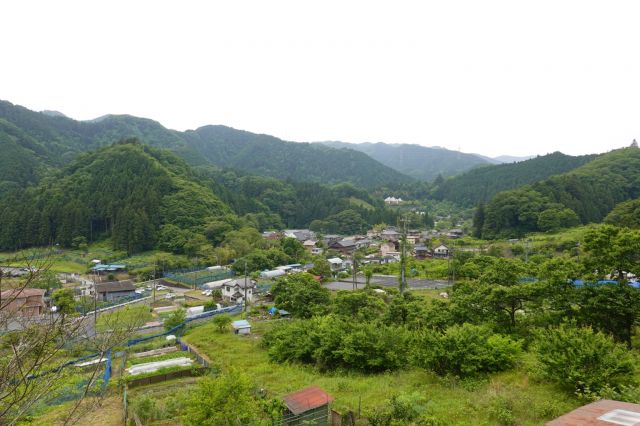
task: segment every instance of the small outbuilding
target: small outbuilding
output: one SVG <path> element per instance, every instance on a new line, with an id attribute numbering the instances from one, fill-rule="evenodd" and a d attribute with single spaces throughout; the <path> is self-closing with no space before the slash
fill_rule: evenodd
<path id="1" fill-rule="evenodd" d="M 289 426 L 308 425 L 326 426 L 330 418 L 330 413 L 329 404 L 335 399 L 317 386 L 312 386 L 282 397 L 287 409 L 283 419 L 283 425 Z"/>
<path id="2" fill-rule="evenodd" d="M 118 281 L 99 283 L 95 285 L 95 290 L 97 293 L 98 300 L 107 302 L 125 298 L 131 298 L 136 296 L 135 292 L 136 288 L 134 284 L 131 280 L 125 280 L 123 281 Z"/>
<path id="3" fill-rule="evenodd" d="M 581 407 L 551 421 L 545 424 L 549 426 L 596 425 L 601 426 L 626 425 L 631 426 L 640 425 L 640 405 L 636 404 L 611 400 L 600 400 Z"/>
<path id="4" fill-rule="evenodd" d="M 232 326 L 235 334 L 250 334 L 251 330 L 251 326 L 249 322 L 245 320 L 238 320 L 232 322 Z"/>

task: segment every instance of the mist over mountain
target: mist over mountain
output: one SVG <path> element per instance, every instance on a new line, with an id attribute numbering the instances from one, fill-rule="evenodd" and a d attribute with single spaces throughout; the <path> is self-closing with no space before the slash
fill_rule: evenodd
<path id="1" fill-rule="evenodd" d="M 427 147 L 411 144 L 366 143 L 356 144 L 337 141 L 319 142 L 333 148 L 346 148 L 360 151 L 383 164 L 409 176 L 426 181 L 432 181 L 439 176 L 446 177 L 453 176 L 479 166 L 492 164 L 492 162 L 473 154 L 468 154 L 439 147 Z"/>

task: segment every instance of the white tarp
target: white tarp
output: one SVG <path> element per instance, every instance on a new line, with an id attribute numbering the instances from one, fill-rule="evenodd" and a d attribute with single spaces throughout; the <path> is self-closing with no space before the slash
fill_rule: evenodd
<path id="1" fill-rule="evenodd" d="M 193 364 L 193 360 L 189 358 L 185 357 L 181 357 L 167 360 L 140 364 L 130 367 L 126 370 L 129 375 L 135 375 L 149 372 L 153 372 L 165 367 L 184 366 L 189 366 Z"/>

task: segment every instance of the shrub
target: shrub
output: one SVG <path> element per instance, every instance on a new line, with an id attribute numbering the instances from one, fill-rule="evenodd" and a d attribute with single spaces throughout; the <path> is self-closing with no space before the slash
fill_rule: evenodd
<path id="1" fill-rule="evenodd" d="M 635 357 L 624 345 L 616 343 L 611 337 L 600 332 L 595 332 L 590 328 L 580 328 L 570 323 L 563 324 L 556 328 L 539 330 L 535 334 L 535 339 L 531 349 L 536 355 L 538 371 L 545 377 L 575 391 L 582 395 L 593 393 L 597 394 L 606 389 L 611 390 L 620 390 L 626 385 L 635 384 Z"/>
<path id="2" fill-rule="evenodd" d="M 190 393 L 190 397 L 186 404 L 185 416 L 183 417 L 185 425 L 230 425 L 255 424 L 259 422 L 261 411 L 261 407 L 258 401 L 254 398 L 252 385 L 248 377 L 242 374 L 232 371 L 216 378 L 210 377 L 205 377 L 199 380 L 196 389 Z"/>
<path id="3" fill-rule="evenodd" d="M 446 329 L 444 333 L 433 331 L 424 331 L 418 334 L 414 346 L 414 362 L 419 366 L 430 369 L 441 375 L 452 374 L 462 377 L 505 370 L 513 366 L 521 352 L 521 343 L 508 337 L 493 333 L 488 327 L 465 324 L 460 326 L 455 325 Z"/>
<path id="4" fill-rule="evenodd" d="M 402 327 L 387 326 L 378 322 L 358 323 L 332 315 L 324 317 L 316 317 L 309 320 L 290 321 L 279 325 L 265 334 L 262 344 L 268 349 L 268 354 L 273 361 L 280 362 L 293 361 L 314 364 L 322 369 L 343 368 L 368 372 L 400 369 L 407 362 L 408 334 Z"/>
<path id="5" fill-rule="evenodd" d="M 185 322 L 186 318 L 186 312 L 183 308 L 173 311 L 171 314 L 164 322 L 164 327 L 167 331 Z"/>
<path id="6" fill-rule="evenodd" d="M 232 321 L 231 317 L 228 315 L 223 315 L 217 314 L 219 315 L 214 316 L 212 320 L 213 323 L 218 330 L 218 332 L 222 333 L 228 329 L 229 325 L 231 325 Z"/>

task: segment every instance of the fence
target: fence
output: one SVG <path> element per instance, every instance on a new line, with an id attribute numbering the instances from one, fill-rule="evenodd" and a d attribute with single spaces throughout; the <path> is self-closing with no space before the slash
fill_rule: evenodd
<path id="1" fill-rule="evenodd" d="M 128 305 L 151 301 L 152 297 L 150 296 L 142 297 L 144 296 L 137 296 L 135 297 L 127 298 L 123 298 L 116 300 L 112 302 L 103 303 L 96 311 L 98 313 L 102 313 L 111 310 L 115 310 Z M 84 313 L 76 308 L 81 314 L 85 316 L 89 316 L 93 315 L 94 311 L 92 310 L 84 312 Z"/>
<path id="2" fill-rule="evenodd" d="M 203 375 L 208 369 L 204 367 L 198 368 L 193 368 L 165 373 L 160 374 L 148 377 L 137 379 L 133 379 L 129 381 L 127 386 L 130 388 L 158 383 L 177 378 L 186 377 L 195 377 Z"/>
<path id="3" fill-rule="evenodd" d="M 193 355 L 196 359 L 197 361 L 202 367 L 209 368 L 210 365 L 207 359 L 206 359 L 196 350 L 187 343 L 181 340 L 177 340 L 180 345 L 182 351 L 186 351 Z"/>
<path id="4" fill-rule="evenodd" d="M 181 272 L 165 272 L 163 277 L 191 286 L 198 286 L 199 287 L 208 282 L 216 281 L 233 277 L 234 273 L 232 270 L 220 271 L 199 270 L 197 269 L 193 271 Z"/>
<path id="5" fill-rule="evenodd" d="M 221 309 L 204 312 L 202 313 L 186 319 L 186 321 L 178 325 L 167 331 L 149 336 L 144 337 L 135 339 L 131 339 L 127 342 L 127 346 L 129 347 L 145 341 L 147 341 L 159 337 L 174 334 L 179 330 L 183 329 L 189 322 L 195 321 L 207 318 L 219 314 L 239 312 L 243 307 L 240 305 L 233 305 Z"/>

